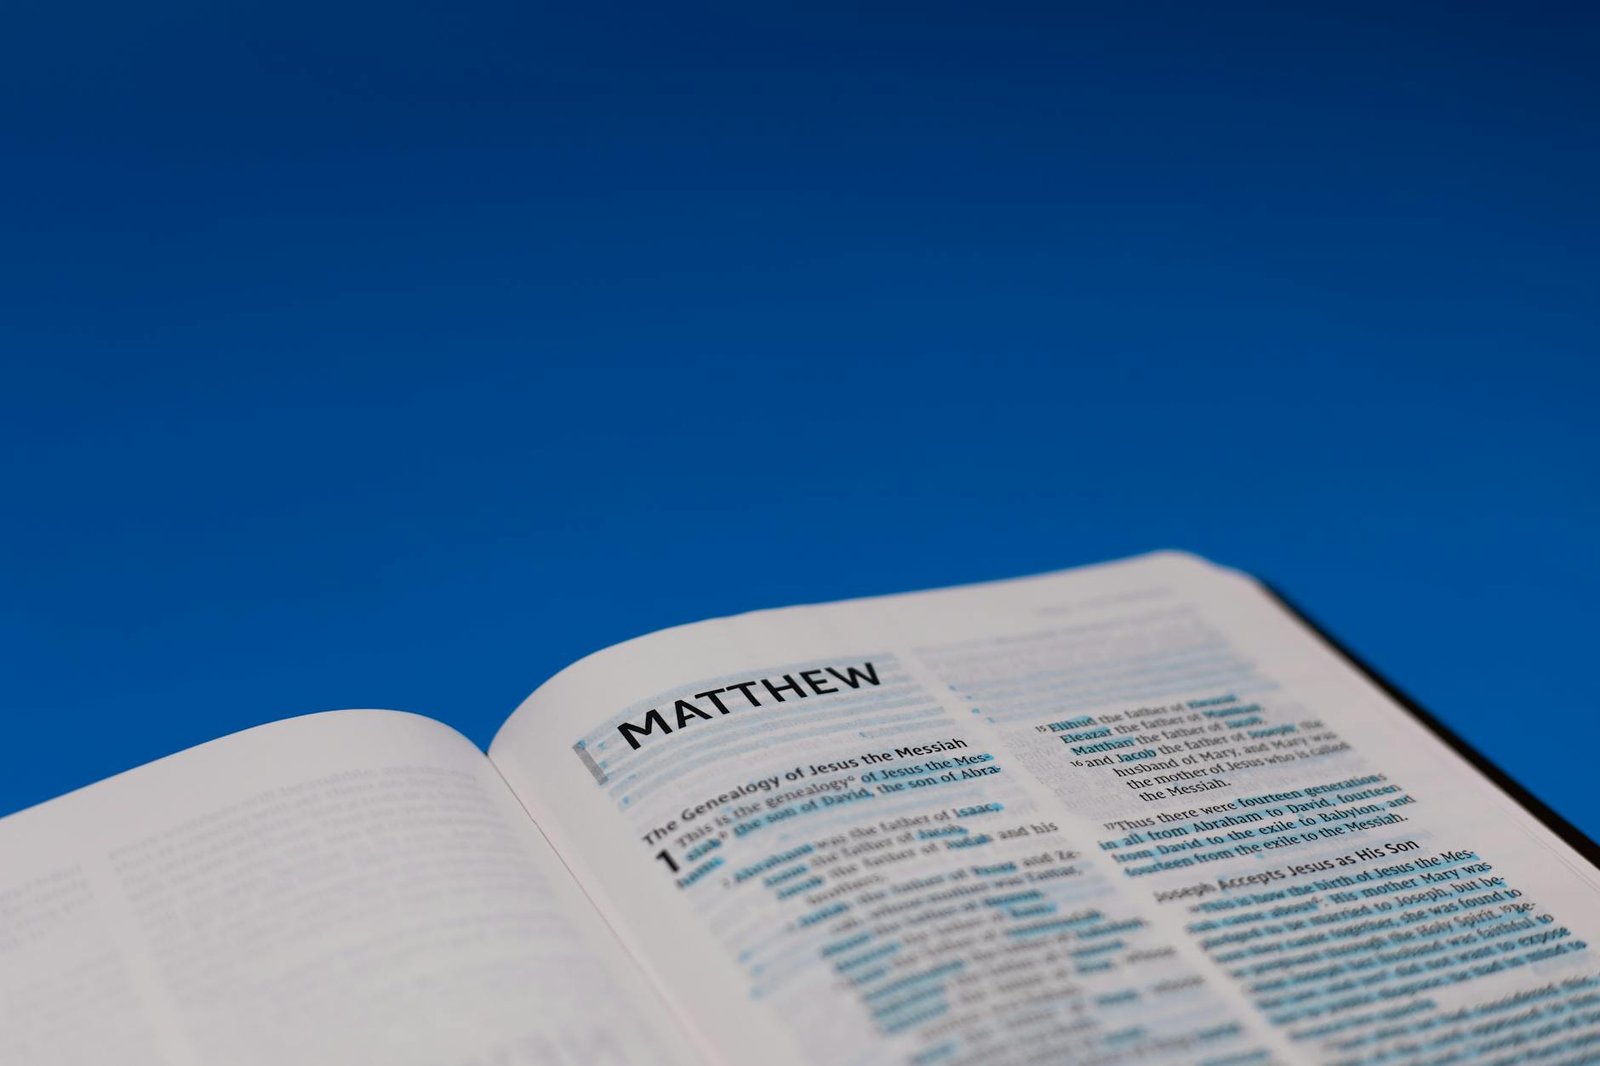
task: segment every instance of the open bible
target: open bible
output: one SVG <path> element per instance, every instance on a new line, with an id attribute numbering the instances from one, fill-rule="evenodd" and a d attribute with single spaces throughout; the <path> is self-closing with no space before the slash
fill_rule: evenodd
<path id="1" fill-rule="evenodd" d="M 1255 580 L 1187 554 L 1165 553 L 1009 582 L 740 615 L 666 630 L 595 653 L 547 681 L 509 717 L 486 754 L 445 725 L 413 714 L 355 709 L 288 719 L 214 741 L 0 820 L 0 1064 L 152 1066 L 547 1066 L 633 1064 L 1415 1063 L 1600 1061 L 1600 871 L 1593 846 L 1355 663 Z"/>

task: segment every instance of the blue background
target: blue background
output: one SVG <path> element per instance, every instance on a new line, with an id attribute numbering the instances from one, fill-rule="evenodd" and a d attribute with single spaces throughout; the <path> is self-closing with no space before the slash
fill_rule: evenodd
<path id="1" fill-rule="evenodd" d="M 1592 835 L 1600 832 L 1595 665 L 1599 156 L 1595 5 L 911 6 L 356 4 L 9 4 L 0 41 L 0 500 L 0 811 L 9 811 L 188 745 L 287 714 L 348 705 L 410 708 L 450 721 L 481 742 L 534 685 L 583 652 L 665 625 L 733 611 L 1023 574 L 1175 546 L 1266 576 Z"/>

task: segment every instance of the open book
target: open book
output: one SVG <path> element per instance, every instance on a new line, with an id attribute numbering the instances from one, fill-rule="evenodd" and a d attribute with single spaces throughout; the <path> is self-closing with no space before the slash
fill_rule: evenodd
<path id="1" fill-rule="evenodd" d="M 216 740 L 0 821 L 0 1064 L 152 1066 L 566 1066 L 570 1064 L 832 1064 L 1594 1062 L 1600 1050 L 1600 873 L 1592 846 L 1403 703 L 1251 579 L 1185 554 L 1167 553 L 1011 582 L 758 613 L 675 628 L 610 648 L 567 668 L 523 702 L 484 754 L 447 726 L 413 714 L 358 709 L 294 718 Z"/>

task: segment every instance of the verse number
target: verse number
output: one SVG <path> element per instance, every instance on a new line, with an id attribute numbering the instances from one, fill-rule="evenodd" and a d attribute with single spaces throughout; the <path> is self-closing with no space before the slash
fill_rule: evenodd
<path id="1" fill-rule="evenodd" d="M 671 873 L 676 874 L 679 870 L 679 866 L 666 849 L 656 853 L 656 858 L 664 862 Z"/>

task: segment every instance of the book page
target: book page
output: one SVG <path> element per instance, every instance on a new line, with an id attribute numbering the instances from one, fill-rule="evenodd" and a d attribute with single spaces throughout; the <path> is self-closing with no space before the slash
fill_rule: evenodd
<path id="1" fill-rule="evenodd" d="M 1495 787 L 1248 578 L 1186 555 L 1168 554 L 996 585 L 759 613 L 671 630 L 610 649 L 573 666 L 530 697 L 492 744 L 491 757 L 671 1002 L 719 1063 L 1002 1064 L 1078 1062 L 1579 1062 L 1600 1051 L 1600 890 L 1595 868 Z"/>
<path id="2" fill-rule="evenodd" d="M 235 735 L 137 769 L 0 821 L 0 1062 L 37 1066 L 352 1066 L 569 1066 L 682 1062 L 675 1026 L 486 758 L 459 734 L 426 718 L 390 712 L 347 711 L 291 719 Z"/>

